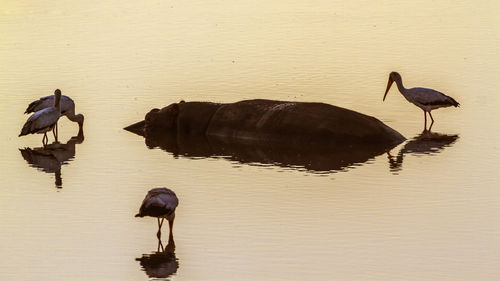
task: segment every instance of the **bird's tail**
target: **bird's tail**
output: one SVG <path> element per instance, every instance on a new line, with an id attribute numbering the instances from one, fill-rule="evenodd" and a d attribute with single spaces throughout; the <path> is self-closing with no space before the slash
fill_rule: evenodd
<path id="1" fill-rule="evenodd" d="M 27 121 L 24 125 L 19 135 L 19 137 L 22 136 L 26 135 L 30 133 L 31 123 L 30 121 Z"/>
<path id="2" fill-rule="evenodd" d="M 136 217 L 143 217 L 145 216 L 140 213 L 139 213 L 134 216 Z"/>
<path id="3" fill-rule="evenodd" d="M 24 114 L 28 114 L 31 113 L 36 112 L 36 107 L 41 103 L 41 99 L 39 100 L 37 100 L 30 103 L 24 113 Z"/>

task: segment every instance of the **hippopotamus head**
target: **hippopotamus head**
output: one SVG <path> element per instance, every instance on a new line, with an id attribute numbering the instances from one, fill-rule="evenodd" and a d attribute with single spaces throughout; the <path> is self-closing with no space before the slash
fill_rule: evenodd
<path id="1" fill-rule="evenodd" d="M 162 130 L 176 130 L 177 126 L 177 119 L 179 112 L 179 106 L 176 102 L 161 109 L 155 108 L 146 114 L 145 119 L 145 129 L 150 130 L 154 129 L 155 130 L 161 129 Z"/>

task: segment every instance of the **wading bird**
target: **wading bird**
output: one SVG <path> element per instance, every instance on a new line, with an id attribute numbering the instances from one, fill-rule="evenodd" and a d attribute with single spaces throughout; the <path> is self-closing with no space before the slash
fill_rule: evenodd
<path id="1" fill-rule="evenodd" d="M 137 217 L 142 217 L 146 216 L 157 217 L 159 230 L 158 230 L 157 236 L 160 240 L 161 234 L 161 229 L 164 219 L 168 219 L 170 230 L 170 235 L 172 232 L 173 224 L 175 217 L 175 210 L 178 205 L 178 199 L 175 193 L 171 190 L 167 188 L 155 188 L 150 190 L 147 194 L 140 207 L 139 213 L 134 216 Z"/>
<path id="2" fill-rule="evenodd" d="M 438 91 L 432 89 L 419 87 L 407 89 L 403 86 L 402 79 L 400 74 L 396 72 L 390 72 L 389 78 L 386 90 L 383 99 L 384 102 L 391 85 L 395 81 L 400 92 L 407 100 L 423 110 L 424 112 L 424 128 L 427 129 L 427 122 L 426 113 L 428 112 L 432 122 L 429 128 L 429 131 L 435 121 L 434 120 L 431 114 L 431 110 L 443 107 L 447 107 L 451 106 L 458 107 L 459 103 L 451 97 L 444 94 Z"/>
<path id="3" fill-rule="evenodd" d="M 38 111 L 32 114 L 27 120 L 23 127 L 19 136 L 23 136 L 28 134 L 43 133 L 44 135 L 42 142 L 45 147 L 48 142 L 47 132 L 53 129 L 61 115 L 60 108 L 61 91 L 57 88 L 54 93 L 54 102 L 52 106 Z M 57 140 L 56 132 L 53 132 L 56 140 Z"/>
<path id="4" fill-rule="evenodd" d="M 63 94 L 60 101 L 61 115 L 63 115 L 73 122 L 77 122 L 81 131 L 84 121 L 84 116 L 81 114 L 75 114 L 75 104 L 73 100 L 69 97 Z M 24 113 L 26 114 L 33 113 L 39 111 L 43 109 L 52 107 L 54 103 L 54 95 L 53 95 L 43 97 L 38 100 L 31 102 Z M 54 128 L 56 136 L 57 134 L 57 123 Z"/>

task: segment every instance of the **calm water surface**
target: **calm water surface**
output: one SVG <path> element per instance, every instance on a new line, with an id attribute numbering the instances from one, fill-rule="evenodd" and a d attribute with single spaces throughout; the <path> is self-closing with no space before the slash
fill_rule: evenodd
<path id="1" fill-rule="evenodd" d="M 408 4 L 391 1 L 282 1 L 146 1 L 142 4 L 119 1 L 1 1 L 0 8 L 0 147 L 1 151 L 0 270 L 1 280 L 142 280 L 160 276 L 175 280 L 498 280 L 500 276 L 500 239 L 499 110 L 500 66 L 498 62 L 500 38 L 498 1 L 413 1 Z M 373 115 L 409 138 L 389 152 L 344 165 L 316 170 L 311 166 L 260 160 L 244 161 L 237 157 L 185 157 L 158 146 L 149 149 L 143 138 L 120 129 L 143 118 L 148 110 L 181 100 L 229 102 L 253 98 L 326 102 Z M 77 111 L 86 115 L 84 130 L 79 136 L 77 126 L 64 118 L 59 122 L 60 142 L 57 155 L 35 154 L 41 146 L 41 135 L 17 136 L 27 116 L 22 114 L 30 101 L 52 93 L 57 87 L 76 101 Z M 422 135 L 423 118 L 421 110 L 408 103 L 393 87 L 384 103 L 382 98 L 390 71 L 399 70 L 407 87 L 422 86 L 438 89 L 460 101 L 462 107 L 436 110 L 432 137 Z M 164 185 L 174 190 L 180 199 L 174 230 L 175 251 L 165 233 L 162 243 L 169 249 L 159 255 L 154 218 L 133 218 L 147 190 Z"/>

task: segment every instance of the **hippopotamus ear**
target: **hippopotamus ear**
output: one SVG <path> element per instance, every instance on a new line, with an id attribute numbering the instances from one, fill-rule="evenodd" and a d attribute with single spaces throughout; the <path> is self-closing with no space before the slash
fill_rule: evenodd
<path id="1" fill-rule="evenodd" d="M 171 111 L 173 114 L 177 116 L 179 113 L 179 104 L 175 103 L 170 106 L 172 106 Z"/>
<path id="2" fill-rule="evenodd" d="M 149 111 L 151 112 L 148 112 L 145 116 L 145 120 L 146 122 L 150 122 L 154 120 L 154 117 L 152 116 L 156 115 L 154 114 L 160 111 L 160 109 L 156 108 L 153 109 Z"/>

